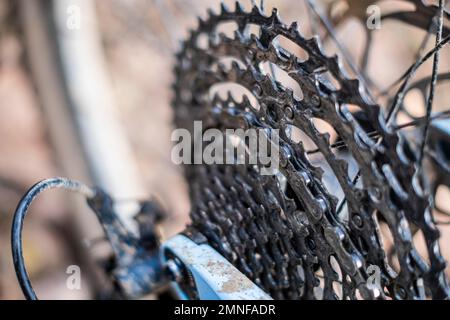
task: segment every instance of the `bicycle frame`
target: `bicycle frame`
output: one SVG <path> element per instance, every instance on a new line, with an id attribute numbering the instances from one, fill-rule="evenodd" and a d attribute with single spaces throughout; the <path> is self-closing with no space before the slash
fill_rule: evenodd
<path id="1" fill-rule="evenodd" d="M 184 235 L 179 234 L 163 243 L 160 250 L 162 265 L 169 265 L 171 262 L 176 264 L 176 268 L 186 268 L 193 278 L 197 289 L 199 299 L 204 300 L 271 300 L 271 297 L 237 269 L 215 250 L 207 244 L 197 244 Z M 187 300 L 189 297 L 178 284 L 175 280 L 171 283 L 180 298 Z M 182 263 L 182 267 L 175 263 L 176 260 Z"/>

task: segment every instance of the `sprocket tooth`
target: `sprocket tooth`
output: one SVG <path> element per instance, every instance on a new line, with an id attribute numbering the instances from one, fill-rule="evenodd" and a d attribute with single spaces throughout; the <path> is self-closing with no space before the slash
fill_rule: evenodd
<path id="1" fill-rule="evenodd" d="M 343 68 L 341 60 L 337 54 L 334 54 L 330 56 L 326 56 L 327 63 L 330 65 L 333 70 L 340 70 Z M 335 74 L 332 75 L 335 76 Z"/>
<path id="2" fill-rule="evenodd" d="M 244 108 L 251 107 L 252 107 L 251 103 L 247 95 L 243 95 L 243 99 L 242 103 L 244 107 Z"/>
<path id="3" fill-rule="evenodd" d="M 198 16 L 197 19 L 197 23 L 198 27 L 196 28 L 200 29 L 200 30 L 205 28 L 206 24 L 206 22 L 202 17 Z"/>
<path id="4" fill-rule="evenodd" d="M 197 30 L 191 28 L 189 29 L 188 30 L 188 35 L 189 33 L 188 39 L 188 43 L 192 46 L 194 45 L 197 37 Z"/>
<path id="5" fill-rule="evenodd" d="M 240 66 L 237 61 L 233 60 L 231 63 L 232 68 L 236 70 L 241 70 L 240 67 Z"/>
<path id="6" fill-rule="evenodd" d="M 254 34 L 250 34 L 250 41 L 254 43 L 259 42 L 258 36 Z"/>
<path id="7" fill-rule="evenodd" d="M 221 42 L 226 43 L 228 40 L 228 38 L 225 33 L 221 32 L 218 34 L 219 42 Z"/>
<path id="8" fill-rule="evenodd" d="M 213 9 L 211 8 L 207 8 L 206 12 L 207 16 L 207 19 L 206 17 L 205 22 L 207 22 L 211 20 L 212 19 L 217 16 Z"/>
<path id="9" fill-rule="evenodd" d="M 256 69 L 252 68 L 252 74 L 263 87 L 270 88 L 273 90 L 275 89 L 272 79 L 268 74 L 263 74 L 258 72 Z"/>
<path id="10" fill-rule="evenodd" d="M 236 102 L 231 92 L 232 91 L 227 91 L 227 95 L 226 102 L 228 104 L 232 103 L 234 104 Z"/>
<path id="11" fill-rule="evenodd" d="M 241 70 L 239 64 L 234 61 L 233 61 L 231 65 L 230 71 L 229 74 L 229 80 L 236 81 L 244 74 L 244 71 Z"/>
<path id="12" fill-rule="evenodd" d="M 220 75 L 225 76 L 226 76 L 227 72 L 226 67 L 222 62 L 218 62 L 220 63 L 217 63 L 217 70 Z"/>
<path id="13" fill-rule="evenodd" d="M 252 5 L 251 14 L 258 15 L 262 16 L 262 12 L 261 7 L 256 4 L 256 1 L 252 1 Z"/>
<path id="14" fill-rule="evenodd" d="M 271 43 L 273 39 L 273 35 L 271 34 L 269 29 L 265 26 L 263 27 L 261 27 L 261 34 L 259 40 L 263 45 L 265 47 L 266 47 Z"/>
<path id="15" fill-rule="evenodd" d="M 289 31 L 293 37 L 298 37 L 300 34 L 298 28 L 298 23 L 295 21 L 291 23 L 288 30 L 289 30 Z"/>
<path id="16" fill-rule="evenodd" d="M 313 36 L 310 38 L 305 40 L 305 42 L 309 49 L 314 52 L 320 52 L 321 50 L 320 46 L 321 48 L 320 42 L 317 36 Z"/>
<path id="17" fill-rule="evenodd" d="M 235 12 L 236 14 L 240 14 L 245 13 L 245 10 L 242 5 L 239 1 L 235 1 Z"/>
<path id="18" fill-rule="evenodd" d="M 273 25 L 276 25 L 281 26 L 283 24 L 279 16 L 279 13 L 277 8 L 273 8 L 271 14 L 270 18 Z"/>
<path id="19" fill-rule="evenodd" d="M 257 48 L 262 50 L 260 51 L 264 51 L 266 47 L 264 45 L 261 41 L 261 37 L 260 39 L 257 35 L 253 34 L 251 34 L 250 37 L 250 45 L 253 49 L 255 47 Z"/>
<path id="20" fill-rule="evenodd" d="M 232 40 L 236 40 L 240 42 L 240 43 L 244 43 L 245 39 L 245 37 L 244 33 L 239 30 L 235 30 L 234 33 L 234 39 L 230 39 Z"/>
<path id="21" fill-rule="evenodd" d="M 214 34 L 210 34 L 208 37 L 208 48 L 212 48 L 216 46 L 216 45 L 221 42 L 218 42 L 216 36 L 218 35 Z"/>
<path id="22" fill-rule="evenodd" d="M 223 108 L 224 106 L 223 101 L 220 96 L 218 92 L 215 92 L 212 99 L 212 103 L 215 105 L 219 105 Z"/>
<path id="23" fill-rule="evenodd" d="M 230 13 L 230 11 L 226 4 L 222 1 L 221 0 L 220 7 L 220 13 L 223 15 Z"/>
<path id="24" fill-rule="evenodd" d="M 261 39 L 257 36 L 253 34 L 252 35 L 250 38 L 250 46 L 253 48 L 257 48 L 261 50 L 259 51 L 264 51 L 266 49 L 260 40 Z"/>

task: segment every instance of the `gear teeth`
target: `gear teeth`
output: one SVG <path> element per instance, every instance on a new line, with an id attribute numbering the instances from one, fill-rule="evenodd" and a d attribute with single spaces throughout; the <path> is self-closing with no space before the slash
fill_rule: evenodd
<path id="1" fill-rule="evenodd" d="M 213 19 L 219 16 L 220 15 L 216 14 L 212 8 L 208 8 L 207 11 L 208 18 L 205 21 Z M 225 13 L 222 10 L 221 9 L 221 14 Z M 222 2 L 221 5 L 223 4 Z"/>
<path id="2" fill-rule="evenodd" d="M 220 12 L 222 15 L 229 14 L 231 11 L 228 7 L 224 2 L 225 1 L 221 1 L 220 6 Z"/>
<path id="3" fill-rule="evenodd" d="M 212 104 L 215 105 L 219 105 L 223 108 L 224 106 L 222 100 L 219 95 L 218 92 L 215 92 L 212 99 Z"/>
<path id="4" fill-rule="evenodd" d="M 365 94 L 360 90 L 361 83 L 356 79 L 349 80 L 337 56 L 327 57 L 321 47 L 319 38 L 315 36 L 310 39 L 305 40 L 300 34 L 297 24 L 294 21 L 289 28 L 293 33 L 292 35 L 295 40 L 306 41 L 307 45 L 314 51 L 325 57 L 326 63 L 329 67 L 330 70 L 337 70 L 338 74 L 336 75 L 342 82 L 342 86 L 346 88 L 355 88 L 358 82 L 357 91 L 359 94 L 357 101 L 353 101 L 353 103 L 362 103 L 367 104 Z M 273 25 L 284 26 L 278 14 L 278 10 L 274 8 L 270 17 L 268 17 Z M 239 2 L 236 0 L 235 13 L 238 14 L 247 14 Z M 221 6 L 221 15 L 227 15 L 232 13 L 222 1 Z M 256 10 L 259 17 L 268 19 L 257 6 Z M 265 39 L 269 36 L 262 27 L 261 39 Z M 210 18 L 216 18 L 220 16 L 210 12 Z M 340 95 L 343 97 L 348 96 L 348 91 Z M 196 37 L 196 34 L 191 34 L 191 37 Z M 252 12 L 256 9 L 253 6 Z M 205 26 L 208 21 L 204 21 Z M 260 41 L 263 46 L 265 44 Z M 260 40 L 256 38 L 255 40 Z M 351 83 L 353 81 L 356 83 Z"/>
<path id="5" fill-rule="evenodd" d="M 279 16 L 278 10 L 277 8 L 273 8 L 272 11 L 270 18 L 272 22 L 273 25 L 277 25 L 281 26 L 282 24 L 282 23 Z"/>
<path id="6" fill-rule="evenodd" d="M 229 80 L 232 81 L 237 81 L 244 73 L 245 72 L 241 70 L 238 64 L 234 61 L 233 61 L 231 65 L 231 68 L 229 74 Z"/>
<path id="7" fill-rule="evenodd" d="M 231 64 L 233 69 L 240 70 L 240 68 L 239 64 L 235 61 L 233 60 Z"/>
<path id="8" fill-rule="evenodd" d="M 189 30 L 188 28 L 188 35 L 189 33 L 188 39 L 187 41 L 190 46 L 194 47 L 197 38 L 198 32 L 194 29 L 190 28 Z M 188 47 L 185 44 L 184 49 Z"/>
<path id="9" fill-rule="evenodd" d="M 217 65 L 217 70 L 220 75 L 223 76 L 227 74 L 226 67 L 222 62 L 219 62 Z"/>
<path id="10" fill-rule="evenodd" d="M 330 66 L 336 69 L 341 70 L 342 73 L 343 71 L 342 72 L 343 67 L 342 62 L 340 58 L 337 54 L 334 54 L 330 56 L 326 56 L 326 57 L 329 62 Z M 321 50 L 322 52 L 322 47 Z"/>
<path id="11" fill-rule="evenodd" d="M 276 91 L 280 91 L 279 90 L 278 86 L 274 83 L 270 75 L 266 74 L 262 74 L 264 75 L 260 75 L 260 83 L 261 83 L 263 87 L 270 88 L 272 92 L 266 92 L 267 94 L 271 94 Z"/>
<path id="12" fill-rule="evenodd" d="M 238 41 L 242 43 L 245 41 L 245 37 L 244 33 L 238 30 L 235 30 L 234 33 L 234 39 L 231 39 L 236 41 Z"/>
<path id="13" fill-rule="evenodd" d="M 208 47 L 211 48 L 215 46 L 217 42 L 216 40 L 217 40 L 216 34 L 210 34 L 208 37 Z"/>
<path id="14" fill-rule="evenodd" d="M 298 27 L 298 23 L 295 21 L 290 24 L 289 29 L 288 29 L 291 34 L 291 36 L 296 37 L 299 35 Z"/>
<path id="15" fill-rule="evenodd" d="M 252 35 L 250 39 L 252 40 L 248 43 L 249 46 L 258 48 L 262 50 L 266 49 L 265 48 L 261 41 L 259 39 L 257 35 L 252 34 Z"/>
<path id="16" fill-rule="evenodd" d="M 251 13 L 253 14 L 260 15 L 260 17 L 263 13 L 261 7 L 259 6 L 255 3 L 252 6 Z M 252 2 L 254 2 L 253 0 Z"/>
<path id="17" fill-rule="evenodd" d="M 250 34 L 250 39 L 252 42 L 256 42 L 259 41 L 257 36 L 254 34 Z"/>
<path id="18" fill-rule="evenodd" d="M 226 102 L 228 104 L 233 103 L 234 105 L 235 101 L 234 98 L 231 92 L 232 91 L 227 91 L 227 95 Z"/>
<path id="19" fill-rule="evenodd" d="M 251 107 L 251 103 L 248 97 L 246 96 L 248 95 L 243 95 L 243 100 L 242 102 L 244 106 L 244 108 Z"/>
<path id="20" fill-rule="evenodd" d="M 228 42 L 229 39 L 228 38 L 223 32 L 220 32 L 218 35 L 218 36 L 220 40 L 220 42 L 224 42 L 224 43 Z"/>
<path id="21" fill-rule="evenodd" d="M 239 1 L 235 1 L 235 13 L 240 14 L 245 13 L 245 11 L 243 7 Z"/>
<path id="22" fill-rule="evenodd" d="M 318 37 L 316 36 L 314 36 L 309 39 L 305 39 L 306 45 L 312 52 L 318 53 L 322 52 L 320 41 Z M 296 38 L 300 38 L 301 36 L 297 29 L 297 34 Z"/>
<path id="23" fill-rule="evenodd" d="M 199 16 L 198 15 L 197 20 L 198 29 L 203 30 L 201 29 L 205 28 L 206 24 L 206 21 Z"/>

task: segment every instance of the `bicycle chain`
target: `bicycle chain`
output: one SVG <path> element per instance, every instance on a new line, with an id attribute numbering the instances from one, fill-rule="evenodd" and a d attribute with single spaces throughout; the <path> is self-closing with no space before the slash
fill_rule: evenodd
<path id="1" fill-rule="evenodd" d="M 386 127 L 382 110 L 361 92 L 358 81 L 348 79 L 339 64 L 337 56 L 327 57 L 321 50 L 317 38 L 305 39 L 299 32 L 295 23 L 288 27 L 281 22 L 275 9 L 268 17 L 256 6 L 248 13 L 238 4 L 233 11 L 222 5 L 220 14 L 210 11 L 207 20 L 199 19 L 198 30 L 192 31 L 177 58 L 174 106 L 176 126 L 191 129 L 194 120 L 202 120 L 210 128 L 259 128 L 267 130 L 280 129 L 280 171 L 287 181 L 287 189 L 283 191 L 277 178 L 258 175 L 253 167 L 240 165 L 185 165 L 190 188 L 192 207 L 191 215 L 192 223 L 187 232 L 195 239 L 204 238 L 243 272 L 275 298 L 308 299 L 358 298 L 358 293 L 365 299 L 377 298 L 418 299 L 430 295 L 434 298 L 446 298 L 450 295 L 444 272 L 445 262 L 439 251 L 439 234 L 429 210 L 430 200 L 419 184 L 413 155 L 402 136 Z M 300 128 L 317 146 L 331 168 L 346 196 L 349 210 L 348 222 L 336 215 L 337 201 L 322 183 L 322 170 L 309 162 L 303 143 L 294 143 L 287 133 L 288 125 Z M 357 163 L 361 173 L 362 186 L 355 186 L 348 174 L 348 163 L 331 150 L 329 135 L 322 133 L 314 125 L 313 118 L 322 119 L 332 126 Z M 247 99 L 237 102 L 231 95 L 226 99 L 207 97 L 210 89 L 214 84 L 234 82 L 248 89 L 256 98 L 261 108 L 255 109 Z M 303 100 L 297 100 L 289 88 L 285 88 L 260 69 L 260 62 L 273 62 L 299 84 L 303 93 Z M 387 224 L 392 235 L 399 264 L 398 274 L 388 265 L 380 234 L 377 213 Z M 301 61 L 272 41 L 278 36 L 286 37 L 307 52 L 308 59 Z M 371 139 L 360 122 L 347 108 L 348 104 L 357 105 L 381 138 L 377 141 Z M 419 255 L 412 241 L 411 228 L 418 228 L 423 232 L 428 248 L 429 263 Z M 368 274 L 367 269 L 372 264 L 381 269 L 381 291 L 377 294 L 367 284 Z M 233 20 L 238 26 L 234 39 L 214 33 L 218 25 Z M 233 57 L 242 63 L 233 63 L 229 69 L 219 63 L 223 57 Z M 249 35 L 244 31 L 251 24 L 260 26 L 260 36 Z M 201 35 L 208 35 L 208 46 L 205 50 L 197 43 Z M 340 88 L 333 88 L 327 78 L 330 73 Z M 334 282 L 342 283 L 342 292 L 338 293 Z M 421 287 L 421 279 L 426 289 L 425 294 Z"/>

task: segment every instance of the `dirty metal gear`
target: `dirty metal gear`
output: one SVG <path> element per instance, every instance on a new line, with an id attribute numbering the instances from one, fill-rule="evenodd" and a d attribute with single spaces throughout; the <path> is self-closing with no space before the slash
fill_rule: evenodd
<path id="1" fill-rule="evenodd" d="M 198 165 L 185 165 L 186 176 L 190 187 L 192 223 L 185 232 L 194 240 L 207 242 L 275 299 L 399 299 L 448 298 L 450 293 L 444 271 L 446 264 L 439 250 L 439 235 L 430 210 L 431 201 L 416 166 L 416 157 L 403 136 L 386 125 L 384 111 L 370 99 L 357 80 L 347 78 L 336 55 L 329 57 L 324 54 L 317 38 L 306 39 L 299 31 L 296 22 L 289 26 L 280 21 L 276 9 L 267 17 L 257 5 L 247 12 L 237 3 L 233 10 L 222 5 L 219 14 L 209 10 L 207 19 L 199 19 L 197 30 L 192 30 L 177 57 L 173 100 L 176 127 L 193 131 L 193 121 L 203 121 L 203 129 L 251 128 L 262 129 L 270 136 L 272 130 L 278 129 L 280 134 L 279 173 L 269 176 L 261 175 L 255 166 L 230 164 Z M 218 94 L 211 94 L 213 86 L 231 83 L 246 89 L 247 95 L 239 99 L 230 94 L 225 98 Z M 262 66 L 266 63 L 281 70 L 301 88 L 301 97 L 296 96 L 291 88 Z M 394 265 L 388 261 L 381 226 L 391 234 L 398 264 Z M 279 44 L 279 38 L 288 39 L 304 51 L 308 57 L 303 60 Z M 424 234 L 428 258 L 422 256 L 415 247 L 412 234 L 418 230 Z M 293 139 L 292 130 L 300 132 L 315 144 L 316 150 L 307 150 L 305 142 Z M 380 282 L 378 287 L 371 286 L 369 281 L 371 265 L 380 269 Z M 232 21 L 237 27 L 232 38 L 219 32 L 219 26 Z M 329 132 L 324 132 L 318 122 L 325 122 L 336 134 L 336 143 L 332 141 Z M 343 211 L 335 192 L 338 188 L 342 190 L 347 203 Z M 324 182 L 330 174 L 339 186 L 334 189 Z M 322 156 L 322 163 L 310 160 L 316 152 Z M 258 26 L 258 34 L 249 33 L 250 26 Z M 333 148 L 339 143 L 343 148 Z"/>

